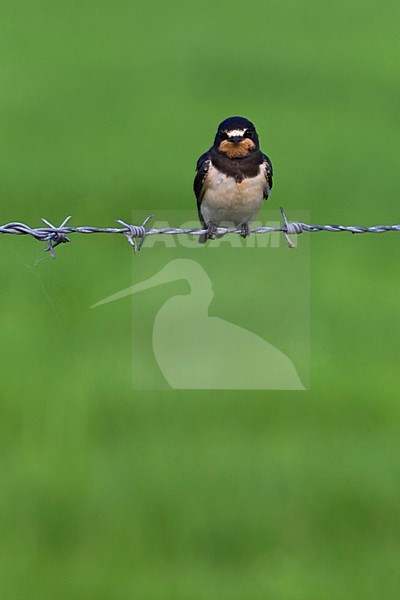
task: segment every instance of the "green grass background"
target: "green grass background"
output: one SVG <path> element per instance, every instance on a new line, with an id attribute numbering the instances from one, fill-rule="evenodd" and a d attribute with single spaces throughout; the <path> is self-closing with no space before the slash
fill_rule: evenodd
<path id="1" fill-rule="evenodd" d="M 306 392 L 142 392 L 132 389 L 131 308 L 129 298 L 106 311 L 89 311 L 90 304 L 131 284 L 132 255 L 124 239 L 75 236 L 68 247 L 60 247 L 54 263 L 33 238 L 0 237 L 1 314 L 0 463 L 0 596 L 5 599 L 116 600 L 290 600 L 397 599 L 399 595 L 399 282 L 400 239 L 394 234 L 356 237 L 344 234 L 313 234 L 311 241 L 311 389 Z M 232 114 L 242 114 L 256 122 L 264 150 L 272 156 L 276 174 L 271 206 L 310 210 L 313 222 L 371 224 L 400 222 L 398 185 L 399 135 L 399 2 L 290 0 L 171 2 L 3 0 L 0 4 L 0 173 L 1 223 L 19 220 L 35 226 L 43 215 L 57 224 L 70 213 L 74 224 L 111 225 L 116 217 L 129 219 L 133 209 L 187 209 L 194 205 L 191 188 L 195 159 L 210 145 L 217 122 Z"/>

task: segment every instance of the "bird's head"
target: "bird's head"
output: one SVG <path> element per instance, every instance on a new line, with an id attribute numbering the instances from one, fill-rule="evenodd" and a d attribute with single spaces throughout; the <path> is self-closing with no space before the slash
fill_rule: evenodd
<path id="1" fill-rule="evenodd" d="M 219 125 L 214 142 L 214 148 L 220 153 L 224 154 L 229 158 L 244 158 L 259 148 L 259 142 L 257 133 L 255 127 L 252 122 L 242 117 L 231 117 L 226 119 Z"/>

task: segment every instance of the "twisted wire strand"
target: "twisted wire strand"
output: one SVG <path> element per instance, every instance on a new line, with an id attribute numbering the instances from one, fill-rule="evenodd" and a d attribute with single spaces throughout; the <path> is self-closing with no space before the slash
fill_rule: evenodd
<path id="1" fill-rule="evenodd" d="M 32 228 L 22 222 L 11 222 L 0 226 L 0 234 L 29 235 L 40 241 L 46 241 L 48 245 L 45 250 L 55 257 L 54 248 L 60 244 L 70 242 L 68 235 L 76 233 L 83 234 L 124 234 L 135 251 L 139 251 L 147 235 L 178 235 L 182 234 L 192 236 L 204 234 L 207 230 L 200 228 L 185 228 L 169 227 L 157 228 L 145 227 L 152 216 L 147 217 L 142 225 L 133 225 L 120 220 L 116 221 L 123 227 L 106 227 L 82 226 L 74 227 L 66 225 L 71 217 L 69 216 L 57 227 L 42 217 L 42 221 L 48 226 Z M 289 247 L 295 247 L 288 236 L 293 235 L 298 235 L 304 232 L 318 232 L 322 231 L 335 232 L 349 232 L 353 234 L 372 233 L 385 233 L 391 231 L 400 231 L 400 224 L 388 225 L 363 226 L 353 225 L 348 226 L 337 224 L 330 224 L 322 225 L 288 221 L 285 212 L 281 207 L 283 224 L 275 227 L 265 226 L 258 226 L 248 229 L 251 234 L 263 234 L 277 232 L 283 233 L 286 238 Z M 219 227 L 215 231 L 219 235 L 243 233 L 241 227 Z"/>

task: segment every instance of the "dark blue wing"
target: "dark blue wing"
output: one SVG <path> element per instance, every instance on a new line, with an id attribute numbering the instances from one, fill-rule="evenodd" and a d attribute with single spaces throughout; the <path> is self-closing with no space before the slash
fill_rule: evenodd
<path id="1" fill-rule="evenodd" d="M 264 191 L 264 199 L 268 199 L 269 196 L 273 186 L 273 169 L 272 164 L 270 160 L 267 156 L 263 154 L 265 169 L 265 175 L 266 183 Z"/>
<path id="2" fill-rule="evenodd" d="M 200 222 L 205 226 L 204 220 L 201 214 L 200 207 L 202 199 L 204 192 L 204 182 L 206 178 L 208 172 L 210 161 L 210 152 L 208 151 L 199 158 L 197 162 L 196 169 L 197 170 L 193 186 L 197 201 L 197 205 Z"/>

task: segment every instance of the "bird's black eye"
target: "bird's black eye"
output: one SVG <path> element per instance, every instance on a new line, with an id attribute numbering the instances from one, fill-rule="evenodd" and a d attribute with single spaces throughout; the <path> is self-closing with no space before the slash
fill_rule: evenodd
<path id="1" fill-rule="evenodd" d="M 227 136 L 226 132 L 223 131 L 219 131 L 218 134 L 219 139 L 222 140 L 227 139 L 228 136 Z"/>
<path id="2" fill-rule="evenodd" d="M 247 129 L 244 135 L 244 137 L 246 137 L 252 139 L 254 134 L 254 131 L 250 129 L 248 131 Z"/>

